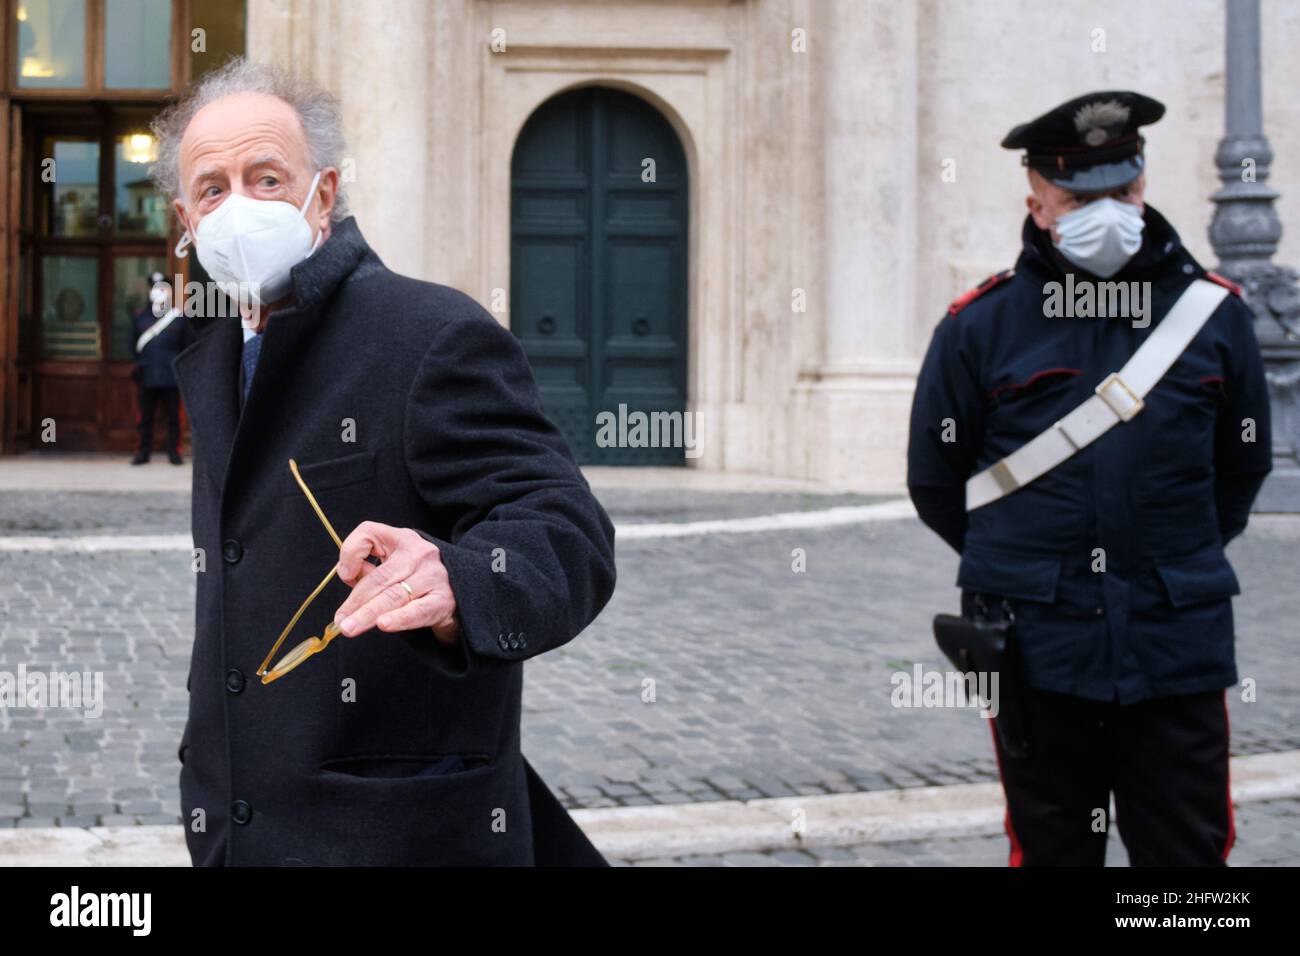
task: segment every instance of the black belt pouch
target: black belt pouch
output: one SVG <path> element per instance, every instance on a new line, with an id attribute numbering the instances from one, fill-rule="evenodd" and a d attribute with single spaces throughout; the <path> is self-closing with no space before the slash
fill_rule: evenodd
<path id="1" fill-rule="evenodd" d="M 938 646 L 959 672 L 979 674 L 998 674 L 998 713 L 994 720 L 996 732 L 1005 754 L 1014 758 L 1023 758 L 1029 755 L 1029 739 L 1025 708 L 1025 687 L 1013 612 L 1009 602 L 1001 601 L 1000 613 L 990 611 L 982 597 L 975 598 L 973 618 L 940 613 L 934 617 L 933 628 Z"/>

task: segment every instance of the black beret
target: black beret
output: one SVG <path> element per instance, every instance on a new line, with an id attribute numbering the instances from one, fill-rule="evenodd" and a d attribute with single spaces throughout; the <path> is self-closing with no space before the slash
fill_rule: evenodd
<path id="1" fill-rule="evenodd" d="M 1001 143 L 1004 148 L 1026 150 L 1022 162 L 1058 186 L 1076 192 L 1106 192 L 1135 180 L 1144 167 L 1143 148 L 1144 140 L 1137 129 L 1160 120 L 1165 111 L 1164 105 L 1153 98 L 1131 91 L 1100 91 L 1077 97 L 1012 130 Z"/>

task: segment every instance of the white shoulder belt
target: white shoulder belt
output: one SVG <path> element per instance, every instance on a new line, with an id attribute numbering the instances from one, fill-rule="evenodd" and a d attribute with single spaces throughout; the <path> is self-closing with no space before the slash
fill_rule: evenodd
<path id="1" fill-rule="evenodd" d="M 1190 285 L 1119 372 L 1110 374 L 1095 389 L 1095 394 L 1042 433 L 994 465 L 968 479 L 966 486 L 966 510 L 971 512 L 1013 492 L 1052 470 L 1121 422 L 1128 422 L 1144 408 L 1144 398 L 1186 349 L 1228 293 L 1227 287 L 1199 278 Z"/>
<path id="2" fill-rule="evenodd" d="M 136 345 L 136 352 L 142 352 L 146 345 L 165 330 L 180 313 L 177 309 L 172 308 L 148 328 L 138 339 Z"/>

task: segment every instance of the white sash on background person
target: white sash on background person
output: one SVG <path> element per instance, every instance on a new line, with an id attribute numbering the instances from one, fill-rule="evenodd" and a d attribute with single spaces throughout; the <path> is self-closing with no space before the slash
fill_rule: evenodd
<path id="1" fill-rule="evenodd" d="M 138 339 L 136 345 L 136 353 L 141 353 L 146 345 L 165 330 L 179 314 L 178 310 L 173 307 L 145 331 Z"/>
<path id="2" fill-rule="evenodd" d="M 1053 469 L 1121 422 L 1127 422 L 1143 410 L 1145 397 L 1187 348 L 1228 293 L 1227 287 L 1199 278 L 1190 285 L 1120 371 L 1111 373 L 1094 390 L 1094 395 L 1023 446 L 969 479 L 966 485 L 966 508 L 969 513 L 1025 486 Z"/>

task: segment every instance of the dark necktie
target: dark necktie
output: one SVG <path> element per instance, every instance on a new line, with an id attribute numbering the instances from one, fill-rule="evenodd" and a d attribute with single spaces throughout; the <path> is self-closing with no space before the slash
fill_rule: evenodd
<path id="1" fill-rule="evenodd" d="M 242 361 L 242 371 L 241 402 L 246 401 L 254 374 L 262 343 L 262 334 L 257 334 L 243 342 Z"/>

